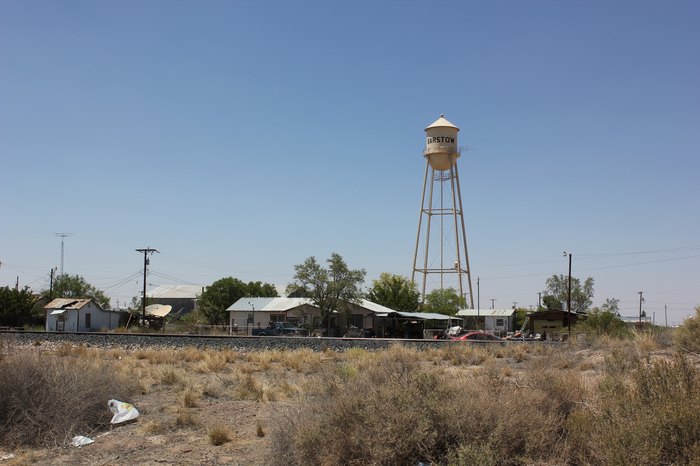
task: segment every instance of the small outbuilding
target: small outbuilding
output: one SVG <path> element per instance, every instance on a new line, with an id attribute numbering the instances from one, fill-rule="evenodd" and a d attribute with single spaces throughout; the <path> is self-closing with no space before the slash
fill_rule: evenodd
<path id="1" fill-rule="evenodd" d="M 562 310 L 553 309 L 549 310 L 538 311 L 527 314 L 525 326 L 527 332 L 534 334 L 541 334 L 545 333 L 549 335 L 559 333 L 568 332 L 569 324 L 573 327 L 578 321 L 587 318 L 587 313 L 570 312 Z M 569 322 L 569 315 L 572 320 Z"/>
<path id="2" fill-rule="evenodd" d="M 111 330 L 119 326 L 121 313 L 117 311 L 102 309 L 100 305 L 91 299 L 59 298 L 53 300 L 44 307 L 46 314 L 46 331 L 63 332 L 86 332 L 102 330 Z"/>

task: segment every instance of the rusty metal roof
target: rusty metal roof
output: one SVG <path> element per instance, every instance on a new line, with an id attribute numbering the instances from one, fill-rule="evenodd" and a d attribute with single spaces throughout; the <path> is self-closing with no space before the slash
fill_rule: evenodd
<path id="1" fill-rule="evenodd" d="M 43 308 L 48 309 L 54 309 L 75 310 L 80 309 L 87 305 L 91 302 L 90 298 L 83 299 L 69 298 L 56 298 L 49 303 Z"/>

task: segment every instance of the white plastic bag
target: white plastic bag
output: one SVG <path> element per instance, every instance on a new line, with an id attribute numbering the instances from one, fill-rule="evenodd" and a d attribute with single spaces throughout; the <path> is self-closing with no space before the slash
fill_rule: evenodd
<path id="1" fill-rule="evenodd" d="M 72 440 L 72 445 L 76 447 L 80 447 L 93 443 L 94 441 L 93 439 L 83 436 L 74 436 Z"/>
<path id="2" fill-rule="evenodd" d="M 135 407 L 129 403 L 123 402 L 113 399 L 108 401 L 108 405 L 110 410 L 114 415 L 111 421 L 111 424 L 116 424 L 132 420 L 138 417 L 139 413 Z"/>

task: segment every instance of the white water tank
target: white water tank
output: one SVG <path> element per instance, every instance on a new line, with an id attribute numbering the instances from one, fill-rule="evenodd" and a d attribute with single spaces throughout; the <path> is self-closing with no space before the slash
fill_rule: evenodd
<path id="1" fill-rule="evenodd" d="M 457 159 L 460 155 L 457 136 L 459 129 L 443 117 L 445 116 L 440 114 L 440 118 L 426 128 L 426 147 L 424 151 L 424 155 L 428 160 L 431 166 L 434 170 L 443 171 L 448 170 L 455 164 Z"/>

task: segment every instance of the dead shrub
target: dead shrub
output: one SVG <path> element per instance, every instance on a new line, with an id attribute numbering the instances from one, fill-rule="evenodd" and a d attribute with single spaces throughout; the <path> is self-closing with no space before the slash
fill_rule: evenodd
<path id="1" fill-rule="evenodd" d="M 107 427 L 112 416 L 106 404 L 111 399 L 128 399 L 137 388 L 135 383 L 103 363 L 92 360 L 57 358 L 49 354 L 38 354 L 32 352 L 10 355 L 0 363 L 0 445 L 36 445 L 63 444 L 76 434 L 84 435 L 102 427 Z"/>
<path id="2" fill-rule="evenodd" d="M 677 357 L 671 361 L 657 360 L 650 364 L 639 360 L 628 373 L 609 374 L 599 385 L 600 395 L 598 402 L 587 409 L 574 412 L 568 422 L 574 462 L 598 465 L 615 464 L 634 464 L 647 465 L 670 464 L 696 464 L 700 447 L 700 410 L 693 408 L 700 404 L 700 377 L 697 370 L 684 357 Z"/>
<path id="3" fill-rule="evenodd" d="M 183 382 L 184 376 L 184 372 L 178 369 L 173 366 L 167 366 L 158 369 L 158 379 L 162 384 L 171 386 L 179 384 Z"/>
<path id="4" fill-rule="evenodd" d="M 211 444 L 215 446 L 219 446 L 229 442 L 233 439 L 234 436 L 230 429 L 226 426 L 220 425 L 215 425 L 207 429 L 207 436 Z"/>
<path id="5" fill-rule="evenodd" d="M 451 344 L 447 344 L 442 351 L 443 355 L 443 359 L 453 365 L 470 365 L 477 366 L 481 365 L 493 356 L 487 347 L 480 345 L 473 345 L 462 342 L 455 342 Z"/>
<path id="6" fill-rule="evenodd" d="M 196 427 L 200 424 L 195 414 L 191 409 L 187 408 L 179 408 L 177 414 L 175 421 L 175 425 L 179 428 Z"/>
<path id="7" fill-rule="evenodd" d="M 399 346 L 377 354 L 374 363 L 351 378 L 317 388 L 315 395 L 288 410 L 271 432 L 272 458 L 279 458 L 278 464 L 416 464 L 421 461 L 436 464 L 473 464 L 472 460 L 485 464 L 527 463 L 544 458 L 555 462 L 565 449 L 559 441 L 562 423 L 558 412 L 549 406 L 546 394 L 535 388 L 517 388 L 502 377 L 495 381 L 483 377 L 449 374 L 438 368 L 422 363 L 420 352 Z M 329 380 L 321 378 L 317 383 L 325 383 Z"/>
<path id="8" fill-rule="evenodd" d="M 188 384 L 184 389 L 181 395 L 181 400 L 184 407 L 189 408 L 193 408 L 197 406 L 202 397 L 202 392 L 198 387 Z"/>
<path id="9" fill-rule="evenodd" d="M 695 308 L 695 316 L 686 318 L 681 326 L 676 329 L 673 338 L 676 345 L 680 350 L 688 352 L 700 353 L 700 306 Z"/>

